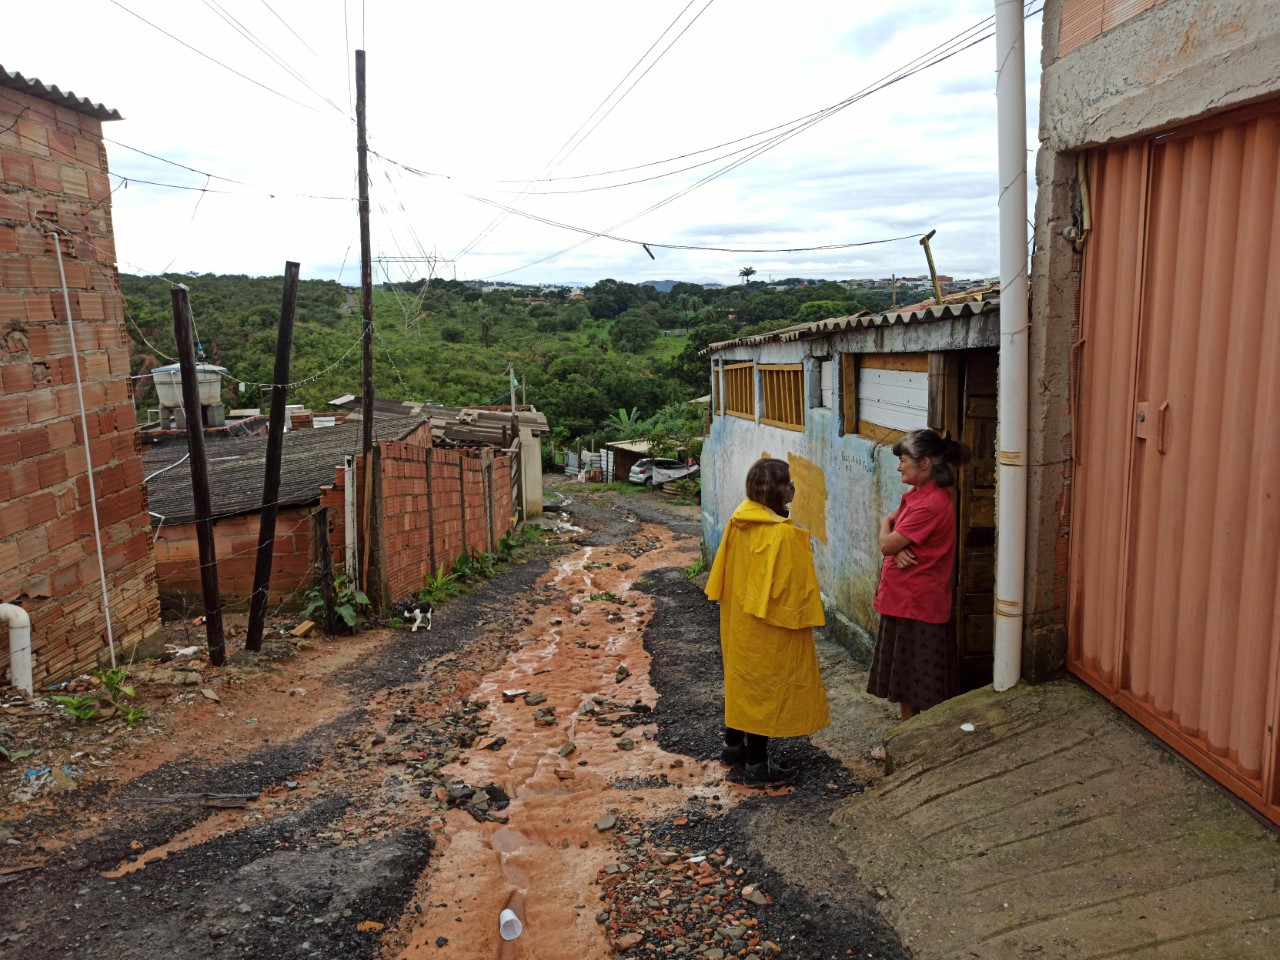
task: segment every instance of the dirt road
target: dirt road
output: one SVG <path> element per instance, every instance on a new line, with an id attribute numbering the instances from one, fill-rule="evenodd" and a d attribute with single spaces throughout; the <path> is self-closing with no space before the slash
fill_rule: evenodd
<path id="1" fill-rule="evenodd" d="M 880 772 L 866 757 L 882 717 L 837 708 L 860 681 L 842 653 L 823 647 L 824 671 L 838 720 L 814 738 L 780 742 L 781 755 L 804 769 L 797 787 L 771 796 L 732 783 L 717 761 L 721 708 L 716 609 L 682 573 L 700 554 L 696 510 L 675 508 L 659 494 L 587 494 L 567 483 L 569 530 L 473 591 L 438 608 L 429 634 L 387 629 L 294 646 L 276 641 L 278 655 L 196 670 L 194 687 L 165 686 L 162 668 L 138 686 L 151 715 L 137 732 L 106 724 L 84 729 L 37 705 L 7 711 L 1 721 L 16 746 L 35 742 L 42 752 L 0 772 L 0 788 L 11 798 L 0 820 L 0 955 L 28 958 L 465 958 L 746 957 L 821 958 L 907 956 L 849 864 L 830 846 L 829 814 Z M 51 788 L 25 800 L 23 768 L 63 770 Z M 499 937 L 499 914 L 506 906 L 519 916 L 524 932 L 512 942 Z"/>

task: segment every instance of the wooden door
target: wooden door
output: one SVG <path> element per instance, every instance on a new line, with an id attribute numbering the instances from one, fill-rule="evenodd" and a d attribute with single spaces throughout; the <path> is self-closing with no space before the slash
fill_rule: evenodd
<path id="1" fill-rule="evenodd" d="M 955 592 L 955 620 L 963 689 L 974 689 L 992 682 L 995 583 L 995 508 L 998 352 L 994 351 L 972 351 L 963 355 L 960 439 L 972 452 L 970 464 L 958 471 L 957 496 L 958 518 L 957 578 Z"/>

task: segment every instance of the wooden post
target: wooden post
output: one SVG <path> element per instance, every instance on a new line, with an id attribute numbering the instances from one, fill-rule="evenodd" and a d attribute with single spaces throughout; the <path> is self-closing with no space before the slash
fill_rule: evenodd
<path id="1" fill-rule="evenodd" d="M 363 328 L 362 402 L 363 444 L 362 451 L 366 456 L 371 453 L 374 439 L 373 424 L 373 327 L 369 184 L 368 180 L 365 71 L 365 51 L 357 50 L 355 54 L 359 216 L 359 227 L 361 250 L 361 299 Z"/>
<path id="2" fill-rule="evenodd" d="M 336 635 L 338 631 L 332 553 L 329 536 L 328 507 L 321 507 L 313 516 L 313 540 L 318 552 L 318 576 L 324 611 L 324 631 L 331 636 Z"/>
<path id="3" fill-rule="evenodd" d="M 432 472 L 433 458 L 433 447 L 428 447 L 425 453 L 427 496 L 428 538 L 430 573 L 433 577 L 437 572 L 438 568 L 436 554 Z"/>
<path id="4" fill-rule="evenodd" d="M 460 452 L 458 460 L 459 468 L 459 488 L 461 500 L 461 507 L 460 511 L 461 523 L 462 553 L 470 553 L 470 547 L 467 536 L 467 506 L 465 472 L 465 465 L 468 458 Z"/>
<path id="5" fill-rule="evenodd" d="M 187 287 L 179 285 L 171 289 L 171 302 L 174 321 L 174 330 L 179 356 L 183 405 L 187 430 L 199 557 L 207 641 L 211 664 L 219 667 L 225 663 L 225 643 L 216 567 L 217 563 L 211 500 L 203 436 L 203 417 L 199 398 L 193 325 Z"/>
<path id="6" fill-rule="evenodd" d="M 363 511 L 362 534 L 364 538 L 364 563 L 361 570 L 362 582 L 366 594 L 372 595 L 369 567 L 371 557 L 378 551 L 372 540 L 375 535 L 372 500 L 374 425 L 372 269 L 371 264 L 370 212 L 367 151 L 365 52 L 357 49 L 355 59 L 359 219 L 359 228 L 361 252 L 362 364 L 362 450 L 364 457 L 366 492 Z"/>
<path id="7" fill-rule="evenodd" d="M 486 448 L 483 453 L 481 461 L 482 475 L 482 488 L 484 500 L 484 512 L 487 532 L 486 537 L 486 550 L 491 553 L 496 551 L 496 542 L 494 534 L 493 477 L 493 458 L 491 449 Z"/>
<path id="8" fill-rule="evenodd" d="M 278 507 L 283 442 L 293 331 L 300 270 L 299 262 L 286 262 L 281 313 L 277 339 L 266 452 L 266 459 L 253 589 L 246 632 L 246 649 L 254 652 L 261 649 L 268 599 Z"/>

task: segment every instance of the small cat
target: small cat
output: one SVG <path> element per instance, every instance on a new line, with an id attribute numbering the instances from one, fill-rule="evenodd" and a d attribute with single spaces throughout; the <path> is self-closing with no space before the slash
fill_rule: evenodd
<path id="1" fill-rule="evenodd" d="M 410 624 L 411 631 L 416 632 L 423 624 L 428 632 L 432 629 L 433 607 L 429 602 L 415 598 L 410 598 L 399 602 L 395 606 L 396 610 L 406 623 Z"/>

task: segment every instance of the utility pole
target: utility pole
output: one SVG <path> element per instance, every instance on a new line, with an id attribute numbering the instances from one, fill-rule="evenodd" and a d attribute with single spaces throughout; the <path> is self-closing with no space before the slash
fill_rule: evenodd
<path id="1" fill-rule="evenodd" d="M 362 524 L 365 560 L 360 572 L 365 593 L 370 589 L 370 558 L 374 555 L 373 546 L 374 529 L 373 516 L 373 407 L 374 397 L 373 374 L 373 342 L 372 273 L 367 145 L 365 65 L 365 51 L 355 51 L 359 216 L 359 224 L 361 251 L 361 295 L 363 327 L 362 416 L 362 447 L 365 485 Z"/>
<path id="2" fill-rule="evenodd" d="M 270 410 L 259 535 L 245 647 L 249 651 L 261 651 L 265 622 L 277 519 L 283 443 L 286 420 L 287 385 L 290 374 L 290 362 L 299 278 L 300 263 L 288 261 L 285 267 L 281 313 L 278 331 Z"/>
<path id="3" fill-rule="evenodd" d="M 368 179 L 365 68 L 365 51 L 355 50 L 355 61 L 359 216 L 359 225 L 361 252 L 361 298 L 363 325 L 362 415 L 363 435 L 362 451 L 366 457 L 371 453 L 373 440 L 373 329 L 369 183 Z"/>
<path id="4" fill-rule="evenodd" d="M 216 565 L 216 552 L 210 490 L 203 435 L 203 412 L 200 400 L 192 317 L 186 286 L 180 284 L 171 289 L 171 301 L 175 338 L 179 355 L 183 408 L 188 437 L 189 458 L 192 483 L 208 652 L 213 666 L 222 666 L 225 662 L 225 644 Z"/>

